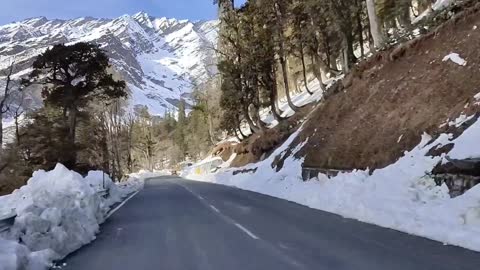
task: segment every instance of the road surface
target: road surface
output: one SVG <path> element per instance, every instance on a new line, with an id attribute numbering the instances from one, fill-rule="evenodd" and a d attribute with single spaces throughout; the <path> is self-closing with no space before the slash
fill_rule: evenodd
<path id="1" fill-rule="evenodd" d="M 121 208 L 103 225 L 96 241 L 66 258 L 64 269 L 81 270 L 125 270 L 129 269 L 182 270 L 292 270 L 296 269 L 327 270 L 403 270 L 416 269 L 427 270 L 480 269 L 480 254 L 457 247 L 445 246 L 440 243 L 344 218 L 289 202 L 267 196 L 218 185 L 184 180 L 180 178 L 162 177 L 146 181 L 145 188 Z"/>

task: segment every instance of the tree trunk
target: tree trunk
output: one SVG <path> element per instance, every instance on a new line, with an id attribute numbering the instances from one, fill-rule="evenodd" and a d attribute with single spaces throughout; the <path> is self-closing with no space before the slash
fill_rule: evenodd
<path id="1" fill-rule="evenodd" d="M 323 76 L 324 76 L 321 71 L 321 67 L 319 67 L 323 64 L 324 65 L 322 60 L 321 59 L 320 60 L 318 55 L 313 56 L 312 54 L 313 72 L 314 74 L 319 83 L 320 87 L 320 88 L 324 93 L 326 89 L 324 82 L 323 81 Z"/>
<path id="2" fill-rule="evenodd" d="M 256 120 L 257 127 L 259 127 L 260 131 L 263 132 L 266 130 L 266 125 L 262 120 L 260 115 L 260 111 L 258 107 L 253 108 L 255 109 L 256 118 L 257 122 Z"/>
<path id="3" fill-rule="evenodd" d="M 346 74 L 350 71 L 350 64 L 348 54 L 348 48 L 344 48 L 342 51 L 342 63 L 343 73 Z"/>
<path id="4" fill-rule="evenodd" d="M 130 173 L 133 172 L 133 167 L 132 152 L 132 148 L 133 142 L 132 144 L 133 136 L 133 128 L 134 122 L 133 118 L 132 118 L 128 120 L 128 139 L 127 152 L 128 150 L 127 164 L 128 170 Z"/>
<path id="5" fill-rule="evenodd" d="M 313 95 L 313 92 L 309 89 L 308 84 L 307 73 L 306 69 L 305 58 L 303 45 L 300 41 L 300 51 L 302 66 L 302 70 L 305 87 L 306 91 L 311 95 Z"/>
<path id="6" fill-rule="evenodd" d="M 275 1 L 274 5 L 276 16 L 276 22 L 278 42 L 278 55 L 281 66 L 283 79 L 288 106 L 294 111 L 296 112 L 300 109 L 296 106 L 295 106 L 291 99 L 288 75 L 287 63 L 284 45 L 284 35 L 283 31 L 284 31 L 283 15 L 279 5 Z"/>
<path id="7" fill-rule="evenodd" d="M 285 119 L 281 116 L 282 112 L 280 112 L 280 110 L 277 106 L 277 96 L 278 98 L 277 89 L 277 85 L 275 77 L 275 71 L 272 71 L 272 76 L 271 81 L 273 82 L 271 86 L 270 96 L 269 97 L 270 101 L 270 105 L 273 117 L 276 121 L 280 122 Z"/>
<path id="8" fill-rule="evenodd" d="M 251 118 L 249 114 L 248 105 L 246 104 L 242 104 L 242 111 L 243 115 L 249 126 L 252 131 L 252 133 L 256 133 L 260 131 L 258 127 L 256 126 L 255 126 L 254 122 Z"/>
<path id="9" fill-rule="evenodd" d="M 234 131 L 235 136 L 239 141 L 240 142 L 244 139 L 238 134 L 238 130 L 236 128 Z"/>
<path id="10" fill-rule="evenodd" d="M 259 83 L 257 75 L 254 75 L 253 84 L 254 97 L 255 99 L 253 103 L 253 107 L 255 115 L 256 120 L 256 124 L 262 133 L 263 132 L 265 131 L 266 127 L 265 123 L 262 120 L 260 114 L 260 106 L 261 106 L 259 89 L 258 85 Z"/>
<path id="11" fill-rule="evenodd" d="M 366 0 L 366 2 L 368 14 L 370 25 L 370 32 L 371 32 L 374 43 L 375 48 L 381 49 L 385 47 L 386 45 L 386 38 L 384 34 L 383 28 L 379 20 L 378 16 L 376 12 L 375 1 L 373 0 Z"/>
<path id="12" fill-rule="evenodd" d="M 15 115 L 15 128 L 16 144 L 19 145 L 20 145 L 21 141 L 20 143 L 21 138 L 20 140 L 19 123 L 19 118 L 20 116 L 18 112 L 16 112 Z M 1 115 L 0 118 L 1 120 Z"/>
<path id="13" fill-rule="evenodd" d="M 364 38 L 363 34 L 364 32 L 364 28 L 362 22 L 361 13 L 362 8 L 361 8 L 359 8 L 357 14 L 357 30 L 359 38 L 359 42 L 360 48 L 361 58 L 363 58 L 365 57 L 364 44 Z M 360 7 L 362 7 L 361 1 L 360 3 Z"/>
<path id="14" fill-rule="evenodd" d="M 211 145 L 215 145 L 216 143 L 213 124 L 213 119 L 210 112 L 207 112 L 208 130 L 210 142 L 213 144 Z"/>
<path id="15" fill-rule="evenodd" d="M 68 120 L 69 131 L 68 138 L 68 142 L 73 149 L 71 151 L 71 160 L 68 161 L 72 167 L 68 168 L 71 169 L 76 165 L 77 157 L 77 151 L 75 142 L 76 136 L 77 116 L 77 109 L 73 106 L 69 109 Z"/>
<path id="16" fill-rule="evenodd" d="M 240 117 L 237 113 L 235 116 L 235 124 L 238 128 L 238 130 L 240 134 L 243 138 L 247 138 L 249 136 L 247 136 L 243 133 L 241 129 L 241 124 Z"/>
<path id="17" fill-rule="evenodd" d="M 279 113 L 278 114 L 276 103 L 276 96 L 274 92 L 275 91 L 271 91 L 270 96 L 270 105 L 273 117 L 274 117 L 274 119 L 280 122 L 283 119 Z"/>
<path id="18" fill-rule="evenodd" d="M 244 134 L 242 130 L 241 131 L 241 126 L 239 125 L 238 129 L 239 133 L 244 139 L 247 138 L 248 138 L 248 136 Z"/>
<path id="19" fill-rule="evenodd" d="M 348 69 L 350 69 L 353 64 L 357 62 L 357 59 L 354 53 L 354 40 L 355 42 L 353 35 L 351 31 L 349 31 L 346 36 L 346 54 L 348 62 Z"/>
<path id="20" fill-rule="evenodd" d="M 14 64 L 13 62 L 10 66 L 6 75 L 5 86 L 3 96 L 0 102 L 0 154 L 3 150 L 3 113 L 7 112 L 8 110 L 7 100 L 9 96 L 11 91 L 10 90 L 11 77 L 13 73 L 14 68 Z"/>
<path id="21" fill-rule="evenodd" d="M 3 149 L 3 113 L 0 107 L 0 154 L 2 153 Z"/>
<path id="22" fill-rule="evenodd" d="M 291 98 L 290 91 L 289 83 L 287 66 L 286 63 L 286 58 L 285 60 L 284 56 L 280 56 L 280 62 L 282 70 L 282 75 L 285 89 L 286 99 L 287 97 L 287 102 L 289 106 L 293 111 L 297 112 L 299 109 L 299 107 L 295 106 Z"/>
<path id="23" fill-rule="evenodd" d="M 76 128 L 77 122 L 77 109 L 74 107 L 72 107 L 69 111 L 68 117 L 69 131 L 69 141 L 73 146 L 75 143 Z"/>

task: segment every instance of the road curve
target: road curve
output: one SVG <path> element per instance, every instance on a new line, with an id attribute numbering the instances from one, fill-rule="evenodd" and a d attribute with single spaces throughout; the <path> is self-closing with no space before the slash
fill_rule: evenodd
<path id="1" fill-rule="evenodd" d="M 66 265 L 63 269 L 80 270 L 120 270 L 135 269 L 176 270 L 291 270 L 297 269 L 320 270 L 404 270 L 417 269 L 426 270 L 479 269 L 480 253 L 459 248 L 352 220 L 271 197 L 234 188 L 171 177 L 160 177 L 146 181 L 145 188 L 115 213 L 101 228 L 101 232 L 93 243 L 68 256 L 65 261 Z"/>

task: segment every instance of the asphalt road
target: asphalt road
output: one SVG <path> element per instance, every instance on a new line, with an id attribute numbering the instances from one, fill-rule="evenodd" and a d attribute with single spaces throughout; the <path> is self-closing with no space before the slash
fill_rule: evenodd
<path id="1" fill-rule="evenodd" d="M 107 222 L 103 225 L 96 241 L 66 258 L 64 269 L 81 270 L 124 270 L 128 269 L 183 270 L 292 270 L 296 269 L 329 270 L 389 270 L 430 269 L 435 270 L 480 269 L 480 254 L 456 247 L 446 246 L 440 243 L 348 219 L 275 198 L 219 185 L 188 181 L 178 178 L 162 177 L 147 181 L 144 189 L 113 214 Z"/>

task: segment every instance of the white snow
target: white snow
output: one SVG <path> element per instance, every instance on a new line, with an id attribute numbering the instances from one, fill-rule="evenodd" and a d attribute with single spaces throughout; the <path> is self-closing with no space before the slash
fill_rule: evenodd
<path id="1" fill-rule="evenodd" d="M 99 226 L 104 220 L 111 206 L 115 203 L 120 202 L 123 198 L 141 187 L 141 179 L 133 178 L 124 183 L 116 184 L 106 175 L 98 171 L 92 171 L 84 178 L 79 174 L 69 170 L 59 163 L 52 171 L 36 171 L 28 181 L 26 185 L 8 195 L 0 197 L 0 213 L 9 213 L 13 210 L 16 214 L 15 222 L 8 233 L 3 235 L 7 241 L 0 238 L 0 245 L 8 248 L 0 248 L 0 270 L 5 265 L 25 265 L 34 260 L 36 268 L 26 268 L 30 269 L 42 269 L 46 267 L 54 260 L 60 259 L 84 245 L 93 241 L 99 230 Z M 105 189 L 110 193 L 105 199 L 97 193 Z M 19 241 L 26 246 L 16 245 Z M 43 262 L 39 267 L 39 262 Z"/>
<path id="2" fill-rule="evenodd" d="M 182 98 L 186 99 L 187 103 L 192 103 L 190 97 L 195 85 L 200 85 L 216 73 L 214 65 L 216 56 L 212 48 L 216 45 L 218 21 L 194 22 L 189 21 L 163 18 L 154 18 L 143 12 L 131 16 L 127 15 L 114 19 L 79 18 L 72 20 L 49 20 L 45 18 L 35 18 L 0 26 L 0 45 L 5 53 L 11 52 L 8 58 L 0 55 L 0 70 L 7 68 L 10 61 L 4 59 L 14 59 L 18 62 L 28 62 L 51 46 L 52 41 L 64 40 L 66 44 L 72 44 L 80 42 L 96 42 L 110 54 L 112 64 L 127 83 L 131 92 L 130 104 L 132 108 L 136 105 L 146 105 L 154 115 L 164 115 L 166 111 L 171 111 L 176 108 L 176 102 Z M 27 74 L 28 69 L 20 70 L 18 74 Z"/>
<path id="3" fill-rule="evenodd" d="M 461 66 L 465 66 L 467 65 L 467 61 L 466 61 L 457 53 L 450 53 L 450 54 L 444 57 L 442 61 L 445 62 L 449 60 Z"/>
<path id="4" fill-rule="evenodd" d="M 475 115 L 468 116 L 464 114 L 461 114 L 459 117 L 454 120 L 449 122 L 448 124 L 449 126 L 453 126 L 457 127 L 457 128 L 461 126 L 465 123 L 469 121 L 475 117 Z"/>
<path id="5" fill-rule="evenodd" d="M 480 185 L 458 197 L 451 199 L 446 185 L 438 186 L 427 174 L 444 158 L 425 156 L 432 147 L 438 147 L 453 142 L 455 146 L 448 156 L 455 158 L 480 157 L 480 145 L 478 141 L 480 134 L 480 122 L 477 122 L 454 141 L 451 136 L 445 133 L 429 144 L 432 139 L 427 133 L 423 135 L 421 143 L 393 164 L 385 168 L 374 171 L 370 176 L 368 171 L 357 170 L 350 173 L 343 173 L 331 178 L 321 175 L 314 181 L 303 182 L 301 176 L 302 160 L 289 156 L 284 163 L 284 168 L 277 173 L 271 166 L 276 155 L 284 155 L 287 148 L 299 132 L 295 133 L 266 160 L 239 169 L 257 169 L 256 173 L 250 173 L 233 175 L 234 169 L 224 169 L 214 174 L 198 175 L 193 173 L 187 176 L 192 179 L 228 185 L 277 197 L 292 201 L 314 208 L 338 214 L 346 217 L 428 238 L 445 243 L 480 251 Z M 299 145 L 292 153 L 296 153 L 303 145 Z"/>
<path id="6" fill-rule="evenodd" d="M 47 269 L 44 267 L 50 263 L 44 259 L 49 257 L 45 252 L 31 252 L 26 246 L 19 244 L 15 241 L 5 240 L 0 238 L 0 270 L 40 270 Z"/>
<path id="7" fill-rule="evenodd" d="M 435 10 L 440 10 L 445 8 L 454 3 L 457 0 L 438 0 L 432 5 L 432 9 Z"/>
<path id="8" fill-rule="evenodd" d="M 480 157 L 480 148 L 478 142 L 480 135 L 480 124 L 477 120 L 477 122 L 465 131 L 461 136 L 454 140 L 455 146 L 448 154 L 450 158 L 457 159 L 477 158 Z"/>
<path id="9" fill-rule="evenodd" d="M 475 95 L 474 98 L 476 102 L 475 101 L 475 105 L 480 105 L 480 93 L 479 93 Z"/>

